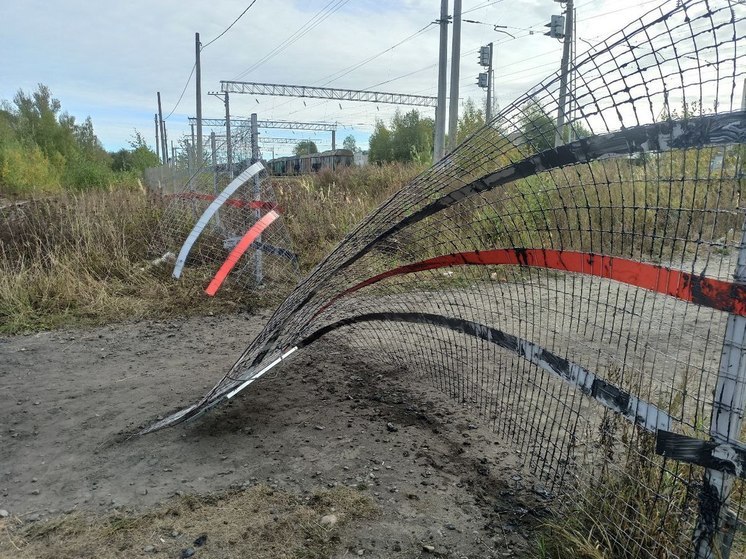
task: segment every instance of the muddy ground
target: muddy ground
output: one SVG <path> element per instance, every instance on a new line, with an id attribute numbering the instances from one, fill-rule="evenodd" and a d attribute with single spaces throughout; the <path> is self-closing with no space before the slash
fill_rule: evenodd
<path id="1" fill-rule="evenodd" d="M 157 417 L 195 401 L 224 374 L 268 317 L 244 314 L 222 317 L 198 317 L 183 321 L 147 322 L 0 339 L 0 507 L 26 522 L 40 522 L 78 510 L 103 515 L 113 510 L 141 512 L 176 494 L 205 493 L 262 483 L 300 494 L 338 485 L 354 486 L 369 493 L 382 512 L 376 519 L 345 528 L 338 556 L 407 557 L 533 557 L 536 528 L 547 515 L 545 500 L 532 487 L 515 454 L 465 409 L 430 388 L 391 369 L 376 367 L 327 340 L 317 343 L 250 387 L 232 402 L 190 423 L 142 437 L 126 437 Z"/>

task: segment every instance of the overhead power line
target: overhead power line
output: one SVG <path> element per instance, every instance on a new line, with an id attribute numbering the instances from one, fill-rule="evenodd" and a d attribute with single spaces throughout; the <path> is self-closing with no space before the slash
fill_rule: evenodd
<path id="1" fill-rule="evenodd" d="M 397 43 L 367 58 L 360 62 L 339 71 L 324 78 L 322 78 L 315 83 L 332 78 L 321 85 L 327 85 L 352 72 L 400 46 L 406 42 L 416 37 L 431 28 L 435 23 L 431 22 L 414 33 Z"/>
<path id="2" fill-rule="evenodd" d="M 350 0 L 330 0 L 323 8 L 307 21 L 292 34 L 263 57 L 238 75 L 235 79 L 240 79 L 256 69 L 280 53 L 299 40 L 337 11 L 346 4 Z"/>
<path id="3" fill-rule="evenodd" d="M 233 27 L 248 11 L 256 2 L 258 0 L 253 0 L 241 14 L 222 32 L 216 37 L 200 48 L 203 50 L 219 39 Z"/>
<path id="4" fill-rule="evenodd" d="M 175 111 L 178 107 L 182 99 L 194 73 L 196 68 L 196 62 L 193 66 L 188 78 L 180 95 L 174 107 L 170 112 L 163 120 L 167 120 Z"/>

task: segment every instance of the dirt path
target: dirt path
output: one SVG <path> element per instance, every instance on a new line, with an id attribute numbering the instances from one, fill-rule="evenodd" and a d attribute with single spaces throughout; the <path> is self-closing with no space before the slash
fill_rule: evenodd
<path id="1" fill-rule="evenodd" d="M 0 338 L 0 387 L 4 403 L 0 408 L 0 507 L 30 523 L 78 510 L 104 514 L 112 509 L 142 511 L 178 493 L 204 493 L 262 483 L 301 494 L 320 488 L 347 484 L 368 492 L 383 512 L 375 521 L 346 529 L 340 552 L 378 557 L 413 557 L 425 552 L 422 545 L 432 545 L 441 557 L 510 557 L 523 555 L 533 538 L 531 530 L 546 513 L 542 499 L 531 489 L 514 456 L 477 419 L 440 394 L 389 369 L 374 370 L 346 350 L 323 341 L 295 357 L 281 369 L 262 379 L 229 404 L 192 423 L 150 435 L 128 439 L 124 436 L 160 415 L 198 399 L 228 368 L 260 328 L 266 316 L 199 317 L 180 322 L 143 322 L 94 329 L 45 333 L 24 337 Z"/>

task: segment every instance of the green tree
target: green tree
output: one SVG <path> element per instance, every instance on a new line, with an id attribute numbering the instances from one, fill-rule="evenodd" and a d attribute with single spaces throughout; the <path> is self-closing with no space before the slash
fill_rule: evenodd
<path id="1" fill-rule="evenodd" d="M 343 149 L 349 150 L 353 152 L 357 152 L 356 140 L 354 136 L 353 135 L 349 135 L 344 139 L 343 144 Z"/>
<path id="2" fill-rule="evenodd" d="M 373 163 L 388 162 L 393 161 L 393 157 L 391 143 L 391 133 L 385 125 L 382 120 L 377 120 L 373 134 L 369 137 L 369 161 Z"/>
<path id="3" fill-rule="evenodd" d="M 430 162 L 432 155 L 434 127 L 433 119 L 423 118 L 416 109 L 404 114 L 397 110 L 388 129 L 382 121 L 377 121 L 375 130 L 371 136 L 369 157 L 372 162 L 397 161 L 407 162 L 411 161 L 424 162 Z"/>
<path id="4" fill-rule="evenodd" d="M 537 104 L 530 104 L 524 108 L 520 125 L 524 141 L 531 145 L 534 150 L 538 152 L 553 148 L 554 147 L 556 132 L 556 121 L 550 116 Z"/>
<path id="5" fill-rule="evenodd" d="M 15 105 L 16 128 L 19 140 L 27 144 L 36 144 L 48 158 L 60 155 L 66 158 L 74 156 L 78 150 L 75 134 L 75 119 L 67 113 L 60 114 L 61 104 L 59 100 L 53 97 L 49 88 L 43 84 L 39 84 L 35 92 L 28 94 L 20 89 L 12 101 Z"/>
<path id="6" fill-rule="evenodd" d="M 304 155 L 308 155 L 318 153 L 318 149 L 315 143 L 311 140 L 304 140 L 295 145 L 293 152 L 297 156 Z"/>
<path id="7" fill-rule="evenodd" d="M 160 163 L 158 156 L 148 145 L 144 137 L 136 128 L 133 135 L 129 141 L 130 149 L 122 149 L 117 152 L 112 154 L 112 169 L 116 171 L 136 171 L 141 172 L 150 167 L 158 166 Z"/>
<path id="8" fill-rule="evenodd" d="M 429 118 L 422 118 L 419 112 L 415 109 L 403 115 L 397 111 L 392 120 L 392 150 L 394 159 L 398 161 L 407 161 L 428 162 L 432 159 L 434 128 L 434 121 Z"/>
<path id="9" fill-rule="evenodd" d="M 457 144 L 462 143 L 466 138 L 480 129 L 485 125 L 484 111 L 477 107 L 476 103 L 469 97 L 464 103 L 462 107 L 462 115 L 458 122 L 457 135 Z"/>

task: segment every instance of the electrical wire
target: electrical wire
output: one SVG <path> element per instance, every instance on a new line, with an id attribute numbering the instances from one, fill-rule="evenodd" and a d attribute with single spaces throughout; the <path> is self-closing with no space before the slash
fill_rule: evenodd
<path id="1" fill-rule="evenodd" d="M 216 37 L 210 41 L 206 44 L 202 46 L 200 50 L 203 50 L 212 44 L 219 39 L 233 27 L 248 11 L 256 2 L 258 0 L 253 0 L 241 14 L 222 32 Z"/>
<path id="2" fill-rule="evenodd" d="M 350 1 L 348 0 L 330 0 L 323 8 L 307 21 L 292 34 L 258 61 L 235 77 L 234 80 L 238 80 L 250 73 L 286 49 L 299 40 L 337 11 Z"/>
<path id="3" fill-rule="evenodd" d="M 180 95 L 174 107 L 171 111 L 163 120 L 167 120 L 175 111 L 178 107 L 182 99 L 194 73 L 196 68 L 196 61 L 190 73 L 188 78 Z"/>
<path id="4" fill-rule="evenodd" d="M 408 41 L 423 33 L 436 23 L 431 22 L 416 32 L 390 47 L 362 61 L 319 80 L 314 84 L 336 75 L 336 76 L 322 84 L 324 86 L 335 81 L 361 67 L 365 65 L 396 48 Z"/>
<path id="5" fill-rule="evenodd" d="M 502 2 L 504 0 L 493 0 L 477 6 L 470 9 L 462 12 L 462 15 L 470 13 L 489 6 L 492 5 Z"/>

